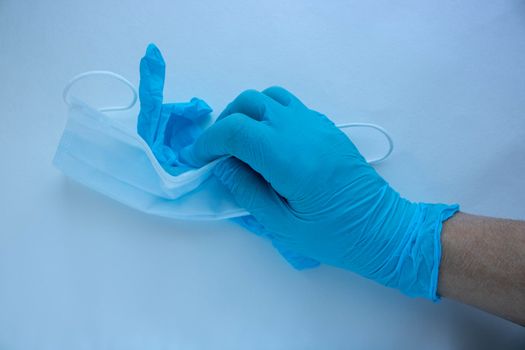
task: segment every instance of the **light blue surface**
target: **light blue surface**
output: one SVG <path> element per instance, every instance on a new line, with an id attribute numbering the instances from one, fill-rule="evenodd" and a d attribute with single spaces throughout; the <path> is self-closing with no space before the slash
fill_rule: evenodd
<path id="1" fill-rule="evenodd" d="M 124 8 L 121 2 L 29 1 L 0 1 L 0 56 L 2 127 L 0 134 L 1 175 L 0 220 L 0 349 L 142 348 L 228 349 L 383 348 L 488 349 L 492 348 L 521 349 L 525 346 L 524 329 L 454 302 L 432 303 L 410 299 L 344 271 L 326 267 L 301 273 L 290 268 L 268 244 L 231 223 L 186 223 L 154 218 L 125 207 L 69 181 L 50 164 L 66 119 L 66 109 L 60 97 L 64 84 L 77 73 L 96 68 L 114 70 L 138 84 L 137 61 L 151 40 L 161 46 L 173 69 L 167 71 L 167 96 L 180 102 L 199 95 L 219 111 L 241 90 L 282 84 L 337 122 L 364 121 L 384 125 L 397 141 L 393 157 L 376 169 L 403 195 L 414 200 L 461 203 L 463 210 L 475 213 L 524 219 L 524 180 L 525 99 L 525 9 L 521 1 L 408 1 L 402 2 L 280 1 L 129 2 Z M 118 85 L 103 88 L 88 82 L 74 93 L 89 93 L 93 105 L 112 105 L 127 102 L 127 91 Z"/>

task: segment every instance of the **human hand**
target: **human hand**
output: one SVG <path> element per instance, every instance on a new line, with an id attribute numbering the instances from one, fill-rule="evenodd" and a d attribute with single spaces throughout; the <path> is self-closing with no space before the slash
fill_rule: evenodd
<path id="1" fill-rule="evenodd" d="M 243 222 L 252 230 L 268 232 L 274 243 L 281 251 L 295 252 L 320 262 L 351 270 L 385 285 L 399 289 L 408 295 L 425 297 L 435 300 L 440 256 L 440 241 L 441 223 L 458 210 L 458 205 L 413 203 L 401 197 L 366 161 L 349 138 L 325 116 L 306 107 L 299 99 L 283 88 L 273 87 L 260 92 L 249 90 L 238 96 L 221 114 L 216 122 L 199 137 L 194 144 L 182 150 L 180 156 L 182 161 L 198 167 L 224 155 L 232 155 L 215 168 L 215 174 L 232 193 L 239 205 L 247 209 L 256 220 L 249 218 Z"/>

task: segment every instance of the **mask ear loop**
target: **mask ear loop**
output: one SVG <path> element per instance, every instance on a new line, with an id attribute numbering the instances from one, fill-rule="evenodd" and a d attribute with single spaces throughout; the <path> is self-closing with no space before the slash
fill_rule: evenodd
<path id="1" fill-rule="evenodd" d="M 70 80 L 63 89 L 63 99 L 67 106 L 71 106 L 72 104 L 70 97 L 70 91 L 73 85 L 77 83 L 78 81 L 90 76 L 99 75 L 103 75 L 112 77 L 120 81 L 130 88 L 133 96 L 131 101 L 128 105 L 103 107 L 98 109 L 100 112 L 121 111 L 130 109 L 135 105 L 138 98 L 137 88 L 132 83 L 122 76 L 114 72 L 101 70 L 94 70 L 92 71 L 88 71 L 77 75 Z M 367 127 L 375 129 L 384 135 L 387 140 L 389 148 L 383 156 L 370 160 L 366 160 L 370 164 L 376 164 L 383 161 L 389 157 L 394 148 L 393 141 L 389 133 L 383 128 L 375 124 L 369 123 L 347 123 L 335 125 L 340 129 L 343 129 L 353 127 Z"/>
<path id="2" fill-rule="evenodd" d="M 132 101 L 128 105 L 103 107 L 98 109 L 100 112 L 119 111 L 127 110 L 132 108 L 135 104 L 138 98 L 137 90 L 134 85 L 122 76 L 116 73 L 110 71 L 96 70 L 92 70 L 94 71 L 89 71 L 79 74 L 74 77 L 68 82 L 64 88 L 62 96 L 64 101 L 66 105 L 71 106 L 72 104 L 70 96 L 70 90 L 74 84 L 76 84 L 78 81 L 90 76 L 97 75 L 103 75 L 112 77 L 122 82 L 129 87 L 133 95 Z"/>
<path id="3" fill-rule="evenodd" d="M 389 133 L 382 127 L 375 124 L 369 123 L 346 123 L 344 124 L 340 124 L 336 125 L 339 129 L 343 129 L 353 127 L 365 127 L 372 128 L 378 131 L 384 135 L 388 143 L 388 149 L 386 153 L 382 156 L 371 160 L 367 160 L 367 164 L 376 164 L 383 161 L 388 158 L 391 154 L 394 148 L 393 140 Z"/>

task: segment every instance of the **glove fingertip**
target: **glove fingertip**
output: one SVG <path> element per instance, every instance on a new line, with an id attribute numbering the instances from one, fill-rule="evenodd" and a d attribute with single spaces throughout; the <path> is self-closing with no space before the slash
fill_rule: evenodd
<path id="1" fill-rule="evenodd" d="M 149 43 L 146 50 L 146 57 L 152 58 L 162 62 L 164 62 L 164 61 L 159 49 L 158 48 L 154 43 Z"/>
<path id="2" fill-rule="evenodd" d="M 195 168 L 199 167 L 199 163 L 195 158 L 193 154 L 194 153 L 193 148 L 194 150 L 193 144 L 192 144 L 182 148 L 179 152 L 179 158 L 180 162 L 184 164 Z"/>

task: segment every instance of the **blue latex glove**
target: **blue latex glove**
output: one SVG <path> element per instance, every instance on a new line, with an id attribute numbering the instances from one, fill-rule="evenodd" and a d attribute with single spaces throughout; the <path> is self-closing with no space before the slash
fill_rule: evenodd
<path id="1" fill-rule="evenodd" d="M 320 262 L 351 270 L 387 286 L 399 289 L 406 294 L 437 300 L 437 281 L 441 254 L 440 239 L 442 223 L 459 209 L 457 205 L 414 203 L 403 198 L 368 164 L 348 137 L 325 116 L 308 108 L 287 90 L 273 86 L 261 93 L 253 90 L 244 92 L 231 103 L 212 126 L 201 135 L 194 144 L 181 151 L 181 160 L 195 166 L 200 166 L 224 155 L 233 155 L 215 167 L 215 175 L 229 188 L 239 205 L 247 209 L 255 217 L 244 220 L 244 225 L 257 232 L 264 231 L 281 251 L 295 252 L 299 257 L 305 256 L 308 262 Z"/>
<path id="2" fill-rule="evenodd" d="M 137 123 L 137 129 L 140 136 L 144 139 L 163 168 L 172 175 L 178 175 L 192 168 L 179 160 L 179 152 L 184 146 L 192 144 L 203 131 L 202 125 L 209 117 L 211 108 L 203 101 L 194 97 L 190 102 L 182 103 L 163 104 L 163 92 L 165 76 L 165 62 L 158 48 L 151 43 L 147 48 L 145 56 L 140 61 L 140 79 L 139 94 L 141 108 Z M 320 265 L 317 261 L 300 256 L 286 248 L 275 244 L 276 247 L 287 261 L 297 269 L 302 269 Z M 248 228 L 253 232 L 268 239 L 272 239 L 272 235 L 263 229 L 252 217 L 235 220 Z"/>
<path id="3" fill-rule="evenodd" d="M 159 50 L 154 44 L 150 44 L 147 48 L 145 56 L 140 61 L 140 78 L 139 93 L 141 110 L 138 119 L 137 130 L 139 134 L 151 148 L 156 158 L 166 171 L 173 175 L 177 175 L 188 170 L 188 166 L 179 161 L 178 156 L 180 149 L 194 142 L 203 130 L 202 126 L 210 116 L 211 109 L 204 101 L 194 97 L 190 102 L 163 104 L 163 92 L 165 76 L 165 62 Z"/>

